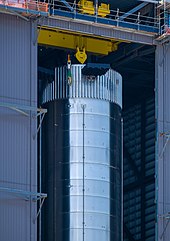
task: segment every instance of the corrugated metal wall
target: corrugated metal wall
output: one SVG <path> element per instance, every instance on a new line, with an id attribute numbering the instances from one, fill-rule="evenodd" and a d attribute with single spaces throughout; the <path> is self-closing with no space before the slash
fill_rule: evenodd
<path id="1" fill-rule="evenodd" d="M 144 100 L 141 103 L 130 108 L 124 112 L 124 229 L 125 233 L 124 237 L 124 241 L 134 240 L 147 241 L 155 241 L 155 219 L 156 215 L 155 204 L 155 102 L 153 97 L 152 99 Z"/>
<path id="2" fill-rule="evenodd" d="M 170 142 L 169 138 L 170 132 L 170 78 L 169 70 L 170 66 L 170 47 L 169 42 L 164 41 L 166 42 L 161 45 L 157 46 L 156 51 L 156 111 L 157 131 L 156 154 L 156 194 L 157 214 L 156 241 L 170 241 Z"/>
<path id="3" fill-rule="evenodd" d="M 36 131 L 36 118 L 33 116 L 37 113 L 30 111 L 24 111 L 29 115 L 27 116 L 13 109 L 1 106 L 4 105 L 16 104 L 20 106 L 28 106 L 37 107 L 37 47 L 35 43 L 36 37 L 34 32 L 35 28 L 32 23 L 26 21 L 18 17 L 10 15 L 0 14 L 0 241 L 36 241 L 36 224 L 35 220 L 36 214 L 36 203 L 25 198 L 30 196 L 24 194 L 22 191 L 33 192 L 37 192 L 37 140 L 32 138 Z M 3 190 L 7 188 L 9 192 Z M 20 192 L 15 190 L 22 190 Z"/>

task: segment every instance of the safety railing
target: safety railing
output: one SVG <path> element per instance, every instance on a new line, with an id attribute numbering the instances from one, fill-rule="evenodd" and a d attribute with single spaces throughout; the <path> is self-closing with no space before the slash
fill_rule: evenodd
<path id="1" fill-rule="evenodd" d="M 165 10 L 161 12 L 159 17 L 160 19 L 159 18 L 160 25 L 160 29 L 159 27 L 160 31 L 159 34 L 161 35 L 165 34 L 170 35 L 170 9 L 165 9 Z"/>
<path id="2" fill-rule="evenodd" d="M 27 15 L 32 14 L 41 14 L 48 15 L 49 11 L 48 7 L 49 5 L 48 3 L 40 1 L 34 0 L 0 0 L 0 8 L 4 8 L 10 10 L 17 11 L 15 12 L 20 12 Z"/>
<path id="3" fill-rule="evenodd" d="M 45 2 L 37 0 L 0 0 L 0 7 L 7 8 L 12 8 L 17 11 L 28 14 L 37 14 L 56 17 L 65 17 L 87 21 L 103 24 L 111 25 L 122 28 L 126 28 L 131 29 L 154 33 L 161 33 L 160 21 L 160 17 L 155 17 L 157 18 L 146 16 L 142 16 L 139 11 L 137 14 L 132 14 L 129 12 L 126 13 L 119 10 L 120 9 L 114 10 L 110 10 L 109 4 L 102 3 L 98 5 L 93 3 L 93 1 L 85 0 L 80 0 L 79 2 L 73 1 L 75 2 L 69 2 L 65 0 L 49 0 Z"/>
<path id="4" fill-rule="evenodd" d="M 97 23 L 113 25 L 118 27 L 129 28 L 137 30 L 152 32 L 158 33 L 159 31 L 159 18 L 155 17 L 157 18 L 146 16 L 142 16 L 139 11 L 137 14 L 132 14 L 123 12 L 118 9 L 116 10 L 111 10 L 109 9 L 109 5 L 105 4 L 100 4 L 96 6 L 91 1 L 81 0 L 78 4 L 76 1 L 72 2 L 69 2 L 65 0 L 56 1 L 54 0 L 50 3 L 49 2 L 49 7 L 50 15 L 54 16 L 58 16 L 69 17 L 74 19 L 78 19 L 88 21 L 97 22 Z"/>

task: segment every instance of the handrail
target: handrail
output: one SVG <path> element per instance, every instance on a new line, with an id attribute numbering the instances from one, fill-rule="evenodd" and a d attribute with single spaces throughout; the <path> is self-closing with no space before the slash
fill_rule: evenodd
<path id="1" fill-rule="evenodd" d="M 123 16 L 127 13 L 121 11 L 118 9 L 116 10 L 110 10 L 110 12 L 105 19 L 109 21 L 109 20 L 113 20 L 117 21 L 117 25 L 119 26 L 119 23 L 130 23 L 135 24 L 148 26 L 152 27 L 156 29 L 159 29 L 159 19 L 156 17 L 143 16 L 140 14 L 130 14 L 126 17 L 122 19 L 121 16 Z M 69 8 L 60 1 L 57 1 L 53 0 L 53 2 L 49 4 L 50 14 L 53 16 L 57 15 L 60 13 L 64 13 L 69 16 L 75 18 L 81 17 L 82 15 L 87 17 L 87 19 L 91 19 L 91 20 L 95 17 L 96 22 L 101 18 L 98 13 L 92 14 L 82 14 L 79 6 L 81 5 L 70 2 L 68 2 L 66 3 L 70 5 L 70 8 Z"/>
<path id="2" fill-rule="evenodd" d="M 168 8 L 164 8 L 162 12 L 159 15 L 159 25 L 160 23 L 159 30 L 159 35 L 165 35 L 165 34 L 167 35 L 168 34 L 169 36 L 170 32 L 170 10 L 169 12 L 170 7 L 170 3 L 169 2 Z"/>
<path id="3" fill-rule="evenodd" d="M 85 1 L 90 3 L 87 8 L 88 9 L 92 8 L 95 11 L 89 10 L 89 14 L 86 14 L 86 8 L 83 13 L 81 3 L 82 2 L 76 3 L 77 1 L 71 2 L 64 0 L 52 0 L 49 2 L 44 2 L 37 0 L 0 0 L 0 7 L 9 8 L 15 8 L 15 11 L 25 12 L 25 15 L 29 17 L 29 13 L 42 15 L 45 13 L 49 16 L 55 17 L 56 16 L 61 16 L 88 21 L 92 21 L 100 23 L 114 25 L 118 27 L 131 28 L 138 30 L 147 31 L 158 33 L 161 33 L 160 25 L 161 17 L 156 17 L 142 16 L 139 11 L 136 15 L 134 13 L 126 15 L 126 13 L 119 10 L 120 9 L 114 10 L 110 10 L 108 4 L 103 6 L 107 8 L 102 9 L 103 5 L 98 5 L 98 9 L 96 12 L 96 6 L 94 6 L 92 1 L 86 0 Z M 103 16 L 99 10 L 100 6 L 100 11 L 104 11 Z"/>

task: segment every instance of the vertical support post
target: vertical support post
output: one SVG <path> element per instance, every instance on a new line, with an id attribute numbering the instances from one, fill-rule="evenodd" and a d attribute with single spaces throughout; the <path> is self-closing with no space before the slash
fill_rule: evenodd
<path id="1" fill-rule="evenodd" d="M 30 41 L 31 45 L 30 54 L 30 77 L 29 75 L 30 81 L 30 106 L 37 108 L 37 41 L 35 41 L 37 30 L 37 23 L 33 21 L 32 21 L 30 25 L 31 30 Z M 37 156 L 37 138 L 33 139 L 32 137 L 32 141 L 30 138 L 30 168 L 30 191 L 33 192 L 37 192 L 37 161 L 38 163 Z M 30 129 L 32 130 L 32 134 L 36 133 L 37 127 L 37 118 L 31 118 L 30 123 Z M 31 236 L 30 241 L 34 241 L 36 236 L 35 233 L 37 234 L 37 221 L 33 228 L 33 226 L 32 225 L 30 230 Z M 35 203 L 30 203 L 30 206 L 32 210 L 31 216 L 32 214 L 32 220 L 34 220 L 35 214 L 33 213 L 37 213 L 37 204 Z"/>
<path id="2" fill-rule="evenodd" d="M 53 7 L 53 16 L 54 14 L 54 9 L 55 3 L 54 5 L 54 0 L 53 0 L 52 5 L 53 5 L 52 9 Z"/>
<path id="3" fill-rule="evenodd" d="M 74 18 L 76 18 L 76 13 L 77 9 L 76 0 L 74 0 Z"/>
<path id="4" fill-rule="evenodd" d="M 117 10 L 116 17 L 115 17 L 117 22 L 117 26 L 119 26 L 119 19 L 120 21 L 119 16 L 119 9 L 117 7 Z"/>
<path id="5" fill-rule="evenodd" d="M 83 129 L 83 158 L 82 156 L 83 160 L 83 241 L 85 240 L 85 217 L 84 213 L 85 205 L 85 165 L 84 167 L 85 163 L 85 152 L 84 147 L 85 141 L 84 137 L 85 139 L 84 131 L 85 133 L 85 109 L 86 105 L 82 105 L 83 115 L 83 121 L 82 125 Z"/>
<path id="6" fill-rule="evenodd" d="M 140 30 L 140 12 L 138 12 L 137 22 L 138 26 L 138 30 Z"/>
<path id="7" fill-rule="evenodd" d="M 167 213 L 170 212 L 170 191 L 169 187 L 170 179 L 170 163 L 169 159 L 170 155 L 170 143 L 168 143 L 166 147 L 162 156 L 161 157 L 162 150 L 166 141 L 166 136 L 160 136 L 160 133 L 165 133 L 169 132 L 170 128 L 170 96 L 169 92 L 170 88 L 170 77 L 169 73 L 170 59 L 170 44 L 161 44 L 156 47 L 156 61 L 155 65 L 156 73 L 155 79 L 156 77 L 156 126 L 157 130 L 156 135 L 156 153 L 155 157 L 156 161 L 156 203 L 157 211 L 156 234 L 156 241 L 169 241 L 170 233 L 170 224 L 167 225 L 168 220 L 166 217 Z"/>
<path id="8" fill-rule="evenodd" d="M 162 28 L 163 33 L 165 33 L 166 25 L 166 2 L 167 1 L 163 0 L 164 6 L 163 20 L 164 21 L 163 26 L 163 30 Z"/>
<path id="9" fill-rule="evenodd" d="M 143 181 L 145 178 L 145 128 L 146 124 L 145 121 L 146 117 L 145 112 L 146 114 L 145 106 L 145 102 L 144 100 L 141 106 L 141 177 L 142 181 L 141 190 L 141 240 L 145 240 L 145 183 Z"/>
<path id="10" fill-rule="evenodd" d="M 95 0 L 95 11 L 96 21 L 97 23 L 98 11 L 98 0 Z"/>
<path id="11" fill-rule="evenodd" d="M 41 161 L 42 157 L 41 159 L 42 145 L 41 141 L 42 137 L 42 131 L 40 127 L 39 138 L 39 192 L 41 195 L 42 189 L 42 187 L 41 174 L 42 176 L 41 171 L 41 163 L 42 163 Z M 41 241 L 41 210 L 40 208 L 39 219 L 39 241 Z M 39 207 L 41 207 L 41 198 L 39 202 Z"/>
<path id="12" fill-rule="evenodd" d="M 121 141 L 122 139 L 121 144 L 121 205 L 122 203 L 121 208 L 121 241 L 123 241 L 123 225 L 124 227 L 123 220 L 123 117 L 121 120 Z"/>

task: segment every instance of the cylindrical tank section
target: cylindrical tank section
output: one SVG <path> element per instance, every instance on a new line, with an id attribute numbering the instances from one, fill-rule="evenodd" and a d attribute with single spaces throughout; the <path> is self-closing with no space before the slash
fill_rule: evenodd
<path id="1" fill-rule="evenodd" d="M 110 69 L 102 76 L 86 76 L 81 73 L 85 65 L 72 65 L 71 70 L 72 79 L 70 84 L 68 84 L 66 67 L 56 68 L 56 77 L 54 82 L 47 86 L 43 97 L 44 107 L 48 109 L 43 125 L 42 155 L 43 157 L 43 191 L 48 193 L 48 197 L 45 202 L 42 228 L 43 232 L 42 236 L 44 241 L 121 241 L 121 184 L 122 180 L 121 173 L 121 114 L 122 92 L 122 80 L 120 75 L 116 72 Z"/>

